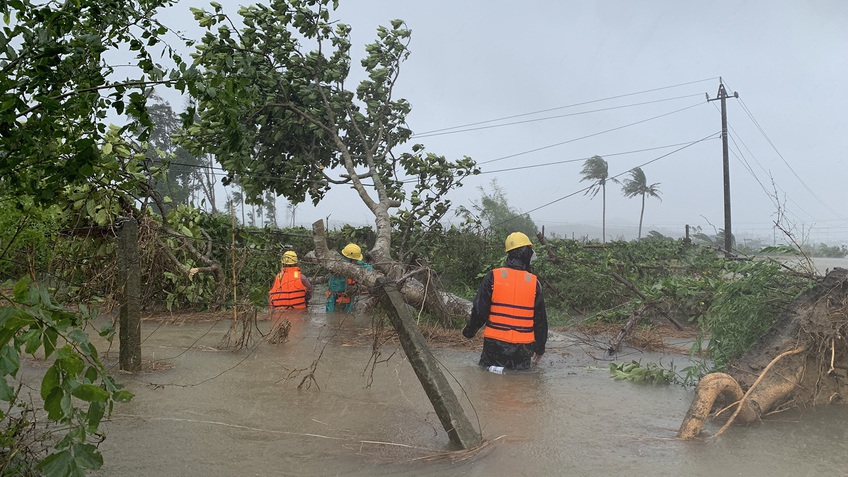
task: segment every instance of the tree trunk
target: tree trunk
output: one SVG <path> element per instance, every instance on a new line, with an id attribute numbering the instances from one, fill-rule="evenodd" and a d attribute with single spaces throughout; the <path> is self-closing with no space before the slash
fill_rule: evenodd
<path id="1" fill-rule="evenodd" d="M 464 319 L 470 314 L 472 302 L 448 293 L 440 292 L 433 292 L 432 285 L 426 286 L 408 274 L 402 275 L 402 265 L 392 260 L 387 260 L 384 256 L 375 266 L 379 266 L 380 271 L 370 271 L 346 260 L 337 252 L 328 249 L 324 224 L 321 219 L 313 223 L 313 239 L 315 247 L 314 254 L 320 265 L 335 274 L 352 277 L 361 285 L 374 290 L 378 277 L 387 275 L 395 281 L 400 280 L 397 286 L 406 303 L 415 307 L 423 307 L 429 312 L 441 316 L 445 313 L 454 319 Z M 431 299 L 427 300 L 429 287 Z M 311 254 L 307 254 L 304 258 L 309 259 Z"/>
<path id="2" fill-rule="evenodd" d="M 605 243 L 605 188 L 605 184 L 602 184 L 602 243 Z"/>

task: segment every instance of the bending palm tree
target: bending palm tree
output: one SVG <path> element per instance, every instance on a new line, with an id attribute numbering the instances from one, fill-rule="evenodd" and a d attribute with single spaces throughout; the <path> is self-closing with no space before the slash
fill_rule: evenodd
<path id="1" fill-rule="evenodd" d="M 646 196 L 659 198 L 659 183 L 647 185 L 645 174 L 639 166 L 630 171 L 631 178 L 624 181 L 622 190 L 624 195 L 629 198 L 641 196 L 642 200 L 638 233 L 638 238 L 641 239 L 641 235 L 643 220 L 645 205 L 645 200 Z"/>
<path id="2" fill-rule="evenodd" d="M 591 194 L 591 199 L 597 195 L 598 191 L 602 191 L 602 243 L 605 243 L 605 187 L 607 180 L 618 182 L 615 178 L 609 178 L 608 169 L 608 164 L 601 156 L 595 155 L 585 161 L 581 174 L 584 176 L 581 181 L 594 181 L 584 194 Z"/>

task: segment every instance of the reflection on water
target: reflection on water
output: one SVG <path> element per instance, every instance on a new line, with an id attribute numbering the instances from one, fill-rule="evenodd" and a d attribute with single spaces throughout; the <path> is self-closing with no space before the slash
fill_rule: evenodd
<path id="1" fill-rule="evenodd" d="M 824 274 L 828 271 L 838 267 L 848 269 L 848 258 L 813 258 L 813 262 L 818 271 L 822 274 Z"/>
<path id="2" fill-rule="evenodd" d="M 815 268 L 820 275 L 825 275 L 828 271 L 838 267 L 848 269 L 848 258 L 833 258 L 813 257 L 811 259 Z M 782 256 L 775 258 L 795 268 L 802 269 L 809 269 L 805 258 L 799 257 Z"/>
<path id="3" fill-rule="evenodd" d="M 609 379 L 606 363 L 592 360 L 593 352 L 570 340 L 552 342 L 538 370 L 495 375 L 476 366 L 479 351 L 433 350 L 435 356 L 444 367 L 472 422 L 478 423 L 489 446 L 479 453 L 452 454 L 452 458 L 439 458 L 451 445 L 408 362 L 394 344 L 384 344 L 369 388 L 371 349 L 339 339 L 368 331 L 370 319 L 313 313 L 293 327 L 289 342 L 281 345 L 262 344 L 237 352 L 213 350 L 229 324 L 191 324 L 162 326 L 144 343 L 144 356 L 172 356 L 173 369 L 155 374 L 118 375 L 137 396 L 131 403 L 119 405 L 107 427 L 104 468 L 93 475 L 112 476 L 161 475 L 430 475 L 435 474 L 485 476 L 514 475 L 844 475 L 846 467 L 844 444 L 848 427 L 848 408 L 839 406 L 780 414 L 746 427 L 736 427 L 714 441 L 681 442 L 673 438 L 691 400 L 692 391 L 678 386 L 641 385 Z M 659 360 L 660 354 L 633 354 L 625 359 Z M 312 387 L 297 388 L 313 370 Z M 270 323 L 261 320 L 260 327 L 266 333 Z M 205 332 L 208 337 L 194 343 Z"/>

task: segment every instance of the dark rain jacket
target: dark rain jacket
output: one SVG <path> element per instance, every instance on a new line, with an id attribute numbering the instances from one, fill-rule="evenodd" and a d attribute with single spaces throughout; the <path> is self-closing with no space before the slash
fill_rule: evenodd
<path id="1" fill-rule="evenodd" d="M 493 365 L 516 369 L 529 369 L 533 353 L 544 355 L 548 333 L 548 325 L 545 305 L 540 284 L 537 279 L 534 304 L 533 329 L 535 341 L 530 344 L 514 344 L 485 337 L 479 365 L 487 367 Z M 494 282 L 494 275 L 491 270 L 485 276 L 474 299 L 471 314 L 467 323 L 462 332 L 465 337 L 471 339 L 487 322 L 491 311 Z M 508 256 L 505 267 L 517 270 L 530 271 L 529 256 Z"/>

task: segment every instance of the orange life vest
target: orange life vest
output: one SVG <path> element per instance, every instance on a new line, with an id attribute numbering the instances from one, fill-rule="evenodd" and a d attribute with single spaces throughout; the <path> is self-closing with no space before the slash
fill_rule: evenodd
<path id="1" fill-rule="evenodd" d="M 269 300 L 272 308 L 295 309 L 306 309 L 306 295 L 307 289 L 302 280 L 301 273 L 299 267 L 284 267 L 280 273 L 276 275 L 275 281 L 273 286 L 269 293 Z"/>
<path id="2" fill-rule="evenodd" d="M 534 307 L 537 283 L 536 276 L 526 271 L 504 268 L 493 269 L 494 283 L 490 312 L 484 331 L 484 337 L 515 344 L 529 344 L 535 342 L 534 327 Z"/>

